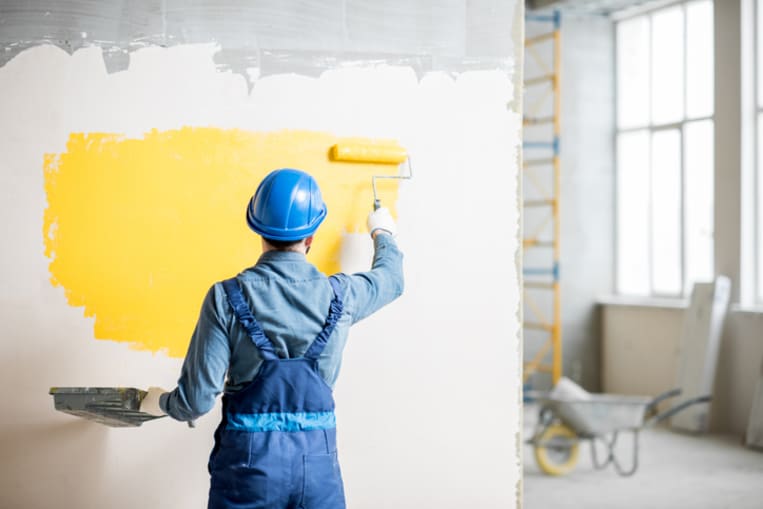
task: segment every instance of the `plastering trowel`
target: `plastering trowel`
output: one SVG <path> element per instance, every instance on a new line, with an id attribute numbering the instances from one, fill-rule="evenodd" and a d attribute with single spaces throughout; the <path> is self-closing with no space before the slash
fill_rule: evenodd
<path id="1" fill-rule="evenodd" d="M 134 427 L 141 426 L 144 422 L 156 419 L 161 417 L 140 412 L 140 404 L 146 392 L 137 388 L 119 387 L 110 388 L 98 387 L 52 387 L 49 392 L 54 397 L 54 405 L 56 410 L 112 427 Z"/>

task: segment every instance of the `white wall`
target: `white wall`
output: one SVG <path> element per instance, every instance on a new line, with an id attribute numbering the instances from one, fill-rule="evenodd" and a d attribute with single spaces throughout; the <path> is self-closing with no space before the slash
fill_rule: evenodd
<path id="1" fill-rule="evenodd" d="M 562 103 L 561 174 L 561 276 L 564 373 L 590 390 L 598 390 L 600 386 L 600 318 L 595 304 L 598 296 L 611 292 L 613 287 L 614 259 L 612 247 L 615 241 L 613 220 L 614 200 L 614 42 L 613 23 L 607 18 L 599 16 L 575 16 L 570 14 L 564 17 L 562 23 L 562 54 L 561 99 Z"/>
<path id="2" fill-rule="evenodd" d="M 97 46 L 68 54 L 52 46 L 34 46 L 0 68 L 0 151 L 3 155 L 0 208 L 5 245 L 0 254 L 4 282 L 0 291 L 0 397 L 6 404 L 0 418 L 0 507 L 36 508 L 205 507 L 208 482 L 206 463 L 220 408 L 200 420 L 196 429 L 165 419 L 133 429 L 111 429 L 54 411 L 49 386 L 174 386 L 182 360 L 129 349 L 125 344 L 93 340 L 93 320 L 67 304 L 63 289 L 51 287 L 42 240 L 42 216 L 46 201 L 42 171 L 43 154 L 63 152 L 70 132 L 106 131 L 138 137 L 152 128 L 169 129 L 190 125 L 265 131 L 298 128 L 348 135 L 397 138 L 415 155 L 416 177 L 399 192 L 400 243 L 406 255 L 407 288 L 404 297 L 353 330 L 336 392 L 340 430 L 340 451 L 350 508 L 509 507 L 517 503 L 519 480 L 519 291 L 517 270 L 519 134 L 518 70 L 428 74 L 419 79 L 411 69 L 382 66 L 330 70 L 316 78 L 279 74 L 256 80 L 251 95 L 242 76 L 215 70 L 213 45 L 181 45 L 170 49 L 150 48 L 132 53 L 129 70 L 107 75 Z M 344 253 L 348 266 L 368 263 L 368 240 L 360 236 L 349 240 Z M 515 41 L 522 41 L 520 21 L 514 25 Z M 480 240 L 477 247 L 463 238 Z"/>
<path id="3" fill-rule="evenodd" d="M 560 272 L 563 373 L 592 391 L 599 388 L 599 368 L 600 320 L 597 314 L 596 300 L 599 295 L 611 293 L 613 285 L 613 266 L 614 154 L 613 136 L 614 124 L 614 38 L 612 21 L 606 17 L 573 15 L 564 12 L 561 19 L 560 105 L 561 109 L 559 214 L 560 228 Z M 536 165 L 524 170 L 524 189 L 526 200 L 543 199 L 553 188 L 551 165 Z M 529 79 L 547 73 L 553 63 L 552 42 L 544 42 L 526 49 L 525 73 Z M 527 87 L 525 102 L 527 117 L 553 116 L 553 94 L 548 94 L 549 84 Z M 550 212 L 547 208 L 527 207 L 524 216 L 525 237 L 537 236 L 544 240 L 551 239 L 552 222 L 544 223 Z M 527 321 L 536 321 L 530 299 L 548 321 L 553 315 L 550 291 L 529 289 L 526 310 Z M 525 267 L 536 268 L 550 267 L 552 263 L 550 249 L 542 247 L 528 247 L 523 254 Z M 525 359 L 531 360 L 548 338 L 548 332 L 525 329 Z M 525 125 L 525 142 L 550 141 L 553 137 L 552 127 Z M 544 34 L 553 27 L 550 22 L 527 22 L 528 37 Z M 551 377 L 544 373 L 535 373 L 528 382 L 538 391 L 551 386 Z M 550 158 L 551 150 L 526 148 L 526 160 Z"/>

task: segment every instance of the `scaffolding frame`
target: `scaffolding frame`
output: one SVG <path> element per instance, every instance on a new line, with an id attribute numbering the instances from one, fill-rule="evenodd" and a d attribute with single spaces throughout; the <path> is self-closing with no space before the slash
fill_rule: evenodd
<path id="1" fill-rule="evenodd" d="M 543 199 L 523 200 L 523 209 L 536 208 L 546 209 L 548 214 L 529 236 L 525 233 L 523 240 L 523 249 L 552 249 L 552 267 L 523 267 L 523 296 L 525 304 L 532 311 L 533 319 L 529 321 L 524 319 L 523 329 L 545 332 L 548 336 L 531 360 L 524 362 L 523 380 L 525 385 L 532 375 L 539 372 L 550 374 L 554 385 L 562 375 L 562 337 L 560 277 L 560 228 L 559 207 L 560 185 L 560 74 L 561 18 L 559 10 L 547 15 L 527 15 L 525 21 L 552 25 L 551 31 L 530 37 L 525 40 L 525 51 L 543 71 L 540 75 L 525 79 L 523 87 L 538 87 L 548 83 L 551 87 L 527 108 L 523 121 L 523 126 L 551 124 L 553 128 L 553 139 L 523 140 L 523 148 L 550 151 L 551 156 L 525 160 L 523 164 L 523 177 L 533 182 L 536 189 L 541 190 Z M 536 302 L 531 291 L 551 292 L 552 306 L 551 320 L 546 317 Z M 537 45 L 551 40 L 552 48 L 552 62 L 548 67 L 543 58 L 535 49 Z M 547 190 L 540 183 L 537 172 L 547 170 L 551 168 L 552 190 Z M 552 115 L 539 117 L 537 113 L 549 100 L 552 101 Z M 540 240 L 539 235 L 551 223 L 551 238 Z M 540 276 L 550 277 L 550 281 L 536 279 Z"/>

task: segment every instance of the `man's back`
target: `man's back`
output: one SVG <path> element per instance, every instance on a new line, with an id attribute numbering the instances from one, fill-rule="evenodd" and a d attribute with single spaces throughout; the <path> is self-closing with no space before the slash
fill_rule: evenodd
<path id="1" fill-rule="evenodd" d="M 262 255 L 255 266 L 245 270 L 236 277 L 254 314 L 279 356 L 291 358 L 301 356 L 323 327 L 333 294 L 327 278 L 300 253 L 289 251 L 269 251 Z M 220 283 L 211 288 L 205 299 L 197 326 L 192 337 L 177 389 L 166 396 L 166 408 L 169 415 L 180 420 L 192 420 L 212 408 L 215 397 L 224 389 L 228 394 L 241 390 L 253 379 L 262 364 L 259 353 L 240 325 L 235 323 L 233 311 Z M 319 360 L 320 373 L 329 386 L 333 386 L 339 373 L 342 352 L 346 343 L 350 326 L 398 297 L 403 290 L 402 255 L 389 235 L 378 235 L 375 240 L 375 256 L 371 271 L 350 275 L 337 275 L 344 292 L 344 312 Z"/>

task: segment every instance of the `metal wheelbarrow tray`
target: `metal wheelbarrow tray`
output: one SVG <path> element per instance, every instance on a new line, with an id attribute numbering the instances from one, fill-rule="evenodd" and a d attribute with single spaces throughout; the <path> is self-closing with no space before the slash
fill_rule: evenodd
<path id="1" fill-rule="evenodd" d="M 637 396 L 623 396 L 604 394 L 592 394 L 589 400 L 569 400 L 548 398 L 543 400 L 544 407 L 548 408 L 562 421 L 582 436 L 591 436 L 604 434 L 620 430 L 635 429 L 643 426 L 647 410 L 653 402 L 652 398 Z"/>
<path id="2" fill-rule="evenodd" d="M 673 389 L 654 398 L 606 394 L 590 394 L 584 399 L 546 397 L 540 399 L 541 405 L 538 422 L 534 435 L 528 442 L 534 446 L 535 458 L 541 470 L 550 475 L 563 475 L 573 470 L 578 458 L 578 445 L 581 440 L 590 440 L 593 464 L 596 469 L 602 469 L 611 464 L 621 476 L 631 476 L 638 468 L 638 434 L 641 429 L 667 419 L 692 405 L 711 401 L 708 395 L 687 400 L 662 413 L 656 413 L 656 407 L 662 401 L 680 394 L 680 389 Z M 614 455 L 619 432 L 631 432 L 633 436 L 632 464 L 625 468 Z M 600 462 L 597 451 L 597 442 L 604 445 L 606 458 Z"/>

